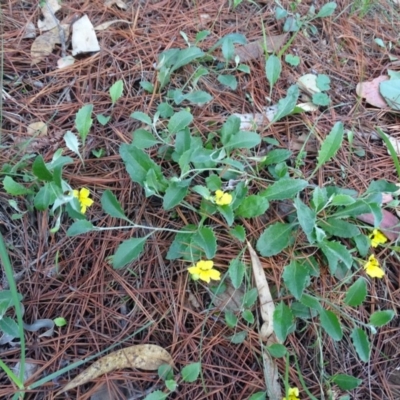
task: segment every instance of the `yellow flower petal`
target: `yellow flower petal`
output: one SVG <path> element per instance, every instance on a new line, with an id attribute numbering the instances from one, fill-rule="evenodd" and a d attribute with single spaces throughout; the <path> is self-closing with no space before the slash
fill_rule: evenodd
<path id="1" fill-rule="evenodd" d="M 368 275 L 373 278 L 382 278 L 385 274 L 384 270 L 382 268 L 381 269 L 378 261 L 372 253 L 367 262 L 365 263 L 364 268 L 367 274 Z"/>
<path id="2" fill-rule="evenodd" d="M 295 388 L 289 388 L 288 392 L 288 396 L 287 398 L 285 397 L 281 399 L 283 400 L 300 400 L 299 395 L 299 390 L 296 386 Z"/>
<path id="3" fill-rule="evenodd" d="M 386 243 L 388 239 L 387 238 L 382 232 L 377 229 L 374 229 L 371 235 L 369 235 L 369 237 L 371 241 L 371 246 L 375 248 L 379 245 L 382 244 Z"/>
<path id="4" fill-rule="evenodd" d="M 213 268 L 213 260 L 202 260 L 198 262 L 197 261 L 196 265 L 192 266 L 187 269 L 191 275 L 192 279 L 197 280 L 199 279 L 209 283 L 211 279 L 214 280 L 220 280 L 220 272 Z"/>
<path id="5" fill-rule="evenodd" d="M 77 198 L 80 204 L 81 208 L 81 213 L 83 214 L 86 212 L 87 208 L 91 206 L 94 202 L 93 200 L 89 198 L 90 194 L 90 192 L 87 188 L 83 188 L 79 191 L 77 190 L 73 190 L 73 196 Z"/>
<path id="6" fill-rule="evenodd" d="M 221 190 L 217 190 L 215 193 L 215 202 L 216 204 L 221 206 L 225 205 L 229 205 L 232 201 L 233 198 L 231 194 L 229 193 L 225 193 Z"/>

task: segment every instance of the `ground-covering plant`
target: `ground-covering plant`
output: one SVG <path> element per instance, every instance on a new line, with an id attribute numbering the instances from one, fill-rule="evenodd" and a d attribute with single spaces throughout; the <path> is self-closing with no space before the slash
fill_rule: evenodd
<path id="1" fill-rule="evenodd" d="M 210 56 L 195 45 L 209 34 L 204 30 L 196 36 L 196 42 L 185 49 L 171 49 L 161 54 L 157 66 L 157 84 L 142 81 L 141 86 L 150 93 L 169 88 L 153 116 L 137 110 L 130 116 L 145 126 L 134 131 L 131 143 L 121 145 L 120 154 L 130 178 L 143 188 L 145 195 L 159 200 L 162 208 L 170 213 L 171 220 L 183 228 L 178 229 L 139 225 L 130 219 L 114 194 L 109 190 L 102 192 L 101 205 L 106 214 L 124 221 L 119 227 L 100 227 L 85 218 L 85 210 L 93 204 L 88 188 L 74 189 L 62 177 L 62 168 L 73 160 L 57 152 L 50 164 L 45 162 L 41 156 L 36 157 L 24 185 L 18 182 L 20 170 L 6 165 L 3 182 L 8 193 L 16 196 L 23 195 L 39 210 L 51 209 L 56 221 L 53 232 L 59 230 L 64 210 L 75 221 L 67 232 L 71 236 L 97 230 L 142 228 L 149 232 L 146 236 L 130 238 L 122 243 L 110 260 L 115 269 L 123 268 L 141 257 L 151 235 L 159 231 L 174 232 L 174 237 L 166 257 L 170 261 L 180 260 L 192 280 L 191 285 L 208 284 L 216 297 L 231 285 L 236 289 L 246 286 L 240 312 L 224 311 L 225 322 L 232 330 L 231 341 L 240 345 L 246 338 L 247 332 L 236 329 L 240 317 L 252 328 L 258 329 L 254 306 L 258 296 L 257 289 L 251 286 L 251 273 L 245 259 L 246 239 L 255 239 L 258 253 L 263 257 L 272 257 L 285 252 L 291 254 L 290 261 L 284 268 L 282 275 L 283 283 L 276 295 L 277 305 L 273 318 L 275 335 L 281 343 L 306 326 L 315 324 L 320 339 L 324 332 L 334 341 L 351 340 L 360 360 L 368 362 L 371 350 L 370 339 L 380 327 L 390 322 L 394 315 L 393 310 L 380 310 L 372 313 L 368 322 L 355 319 L 349 309 L 359 307 L 368 300 L 368 286 L 385 274 L 382 252 L 375 254 L 375 249 L 392 248 L 379 228 L 382 218 L 382 194 L 387 193 L 395 194 L 399 187 L 384 181 L 373 181 L 363 194 L 336 185 L 316 186 L 314 180 L 316 173 L 337 154 L 345 140 L 344 127 L 340 121 L 334 124 L 321 145 L 314 171 L 305 176 L 298 163 L 293 163 L 291 151 L 274 145 L 261 152 L 267 141 L 259 132 L 243 130 L 239 116 L 230 115 L 222 125 L 205 133 L 196 128 L 195 119 L 189 108 L 176 109 L 184 102 L 200 105 L 213 99 L 207 92 L 195 89 L 202 77 L 211 73 L 218 75 L 218 81 L 233 90 L 237 87 L 236 71 L 250 73 L 250 68 L 236 59 L 232 69 L 225 62 L 215 68 L 209 66 Z M 84 164 L 79 148 L 84 145 L 92 124 L 93 105 L 89 104 L 81 108 L 76 117 L 76 126 L 81 142 L 73 132 L 67 132 L 64 138 L 69 149 L 75 152 Z M 263 218 L 271 207 L 278 207 L 283 203 L 286 207 L 280 222 L 265 222 L 265 229 L 255 238 L 248 238 L 245 226 L 255 218 Z M 225 273 L 215 266 L 221 235 L 229 235 L 241 250 L 233 255 Z M 287 96 L 279 101 L 271 124 L 295 112 L 299 93 L 298 85 L 293 85 L 287 89 Z M 279 54 L 266 56 L 265 71 L 271 90 L 280 77 L 281 62 Z M 172 74 L 187 64 L 195 65 L 195 72 L 184 87 L 177 89 L 170 85 Z M 345 390 L 351 390 L 361 382 L 358 378 L 344 374 L 325 377 L 325 386 L 335 384 Z M 234 59 L 233 43 L 245 43 L 242 35 L 230 35 L 220 40 L 209 53 L 220 46 L 226 60 Z M 312 282 L 318 280 L 321 273 L 333 275 L 335 284 L 330 293 L 322 295 L 313 289 Z M 201 352 L 198 362 L 185 366 L 181 372 L 183 382 L 193 382 L 201 374 Z M 296 356 L 282 344 L 274 344 L 265 349 L 274 357 L 286 357 L 287 364 Z M 177 382 L 170 373 L 161 370 L 159 374 L 170 392 L 176 390 Z M 122 81 L 117 81 L 109 91 L 113 107 L 123 92 Z M 370 213 L 374 219 L 373 229 L 363 225 L 356 217 Z M 286 399 L 299 398 L 299 389 L 291 387 L 286 377 Z M 321 17 L 331 15 L 335 7 L 330 3 L 315 15 Z M 317 77 L 322 90 L 329 91 L 329 82 L 323 73 Z M 292 18 L 289 31 L 300 28 L 301 17 L 284 15 Z M 166 398 L 169 393 L 157 391 L 147 396 L 147 400 Z M 98 122 L 106 126 L 111 116 L 97 115 Z M 265 398 L 265 392 L 252 395 L 252 400 Z M 326 101 L 312 99 L 315 104 L 326 107 Z"/>

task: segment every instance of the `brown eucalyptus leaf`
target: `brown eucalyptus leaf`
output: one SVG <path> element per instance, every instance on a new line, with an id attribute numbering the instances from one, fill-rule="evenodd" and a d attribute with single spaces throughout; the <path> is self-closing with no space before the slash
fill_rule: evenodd
<path id="1" fill-rule="evenodd" d="M 263 360 L 264 374 L 267 391 L 268 397 L 270 399 L 274 399 L 278 400 L 282 399 L 282 392 L 281 387 L 279 383 L 279 374 L 277 365 L 275 361 L 267 351 L 263 351 Z"/>
<path id="2" fill-rule="evenodd" d="M 160 365 L 168 364 L 174 367 L 174 364 L 171 355 L 164 349 L 158 345 L 147 344 L 143 345 L 136 345 L 113 352 L 103 357 L 94 363 L 71 381 L 61 390 L 56 395 L 56 396 L 64 392 L 86 383 L 103 375 L 112 371 L 127 368 L 137 368 L 150 371 L 157 370 Z"/>

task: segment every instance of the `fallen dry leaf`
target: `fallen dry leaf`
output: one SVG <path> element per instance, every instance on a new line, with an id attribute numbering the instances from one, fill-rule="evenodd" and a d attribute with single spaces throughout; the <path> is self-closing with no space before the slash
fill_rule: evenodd
<path id="1" fill-rule="evenodd" d="M 252 60 L 258 59 L 264 56 L 264 37 L 249 43 L 245 45 L 239 46 L 235 48 L 235 52 L 234 54 L 239 56 L 241 62 L 246 62 Z M 269 53 L 277 52 L 284 44 L 287 37 L 287 33 L 274 36 L 266 36 L 266 48 Z"/>
<path id="2" fill-rule="evenodd" d="M 72 27 L 72 56 L 83 53 L 95 52 L 100 51 L 100 47 L 95 33 L 94 28 L 87 15 L 85 15 L 75 22 Z"/>
<path id="3" fill-rule="evenodd" d="M 106 0 L 104 4 L 107 7 L 111 7 L 115 4 L 118 8 L 125 10 L 128 8 L 124 1 L 120 0 Z"/>
<path id="4" fill-rule="evenodd" d="M 33 23 L 32 22 L 28 22 L 23 32 L 22 39 L 31 39 L 36 37 L 36 29 Z"/>
<path id="5" fill-rule="evenodd" d="M 400 156 L 400 140 L 391 136 L 387 135 L 388 138 L 394 149 L 396 153 L 396 154 Z M 389 155 L 391 155 L 391 154 L 387 148 L 387 150 Z"/>
<path id="6" fill-rule="evenodd" d="M 281 400 L 282 398 L 281 392 L 281 387 L 279 383 L 279 374 L 277 365 L 275 361 L 268 352 L 264 350 L 263 353 L 263 359 L 264 375 L 266 386 L 268 398 L 271 399 Z"/>
<path id="7" fill-rule="evenodd" d="M 382 210 L 383 216 L 379 229 L 389 240 L 394 241 L 398 239 L 400 234 L 400 220 L 390 212 L 387 210 Z M 358 219 L 373 226 L 375 220 L 373 214 L 364 214 L 357 216 L 357 220 Z"/>
<path id="8" fill-rule="evenodd" d="M 267 341 L 267 344 L 271 344 L 279 342 L 275 335 L 273 327 L 273 315 L 275 307 L 269 287 L 265 274 L 263 267 L 262 269 L 261 261 L 249 242 L 247 240 L 247 243 L 251 259 L 254 278 L 259 296 L 261 317 L 264 322 L 260 331 L 260 337 L 263 341 Z"/>
<path id="9" fill-rule="evenodd" d="M 240 130 L 254 130 L 258 128 L 264 124 L 262 123 L 271 122 L 278 109 L 277 105 L 272 106 L 263 108 L 263 113 L 250 114 L 241 114 L 235 113 L 234 115 L 240 119 Z"/>
<path id="10" fill-rule="evenodd" d="M 376 107 L 381 108 L 387 108 L 388 106 L 384 99 L 380 93 L 379 87 L 381 82 L 386 81 L 390 78 L 387 76 L 380 76 L 370 81 L 357 83 L 356 92 L 359 97 L 364 98 L 370 104 Z"/>
<path id="11" fill-rule="evenodd" d="M 75 61 L 75 58 L 71 56 L 67 56 L 62 58 L 57 61 L 57 68 L 59 68 L 59 69 L 67 67 L 73 65 Z"/>
<path id="12" fill-rule="evenodd" d="M 53 50 L 55 45 L 61 43 L 60 36 L 59 27 L 55 27 L 36 38 L 32 44 L 31 49 L 31 65 L 35 64 L 41 61 L 46 57 L 51 54 Z M 63 23 L 60 28 L 64 29 L 65 37 L 69 37 L 69 25 Z"/>
<path id="13" fill-rule="evenodd" d="M 47 135 L 47 131 L 48 127 L 47 126 L 44 122 L 40 121 L 36 122 L 34 122 L 28 125 L 27 129 L 27 133 L 29 136 L 42 137 Z"/>
<path id="14" fill-rule="evenodd" d="M 103 357 L 94 363 L 71 381 L 62 389 L 56 393 L 56 396 L 99 377 L 106 373 L 125 368 L 137 368 L 150 371 L 157 370 L 160 365 L 168 364 L 174 367 L 174 364 L 171 355 L 164 349 L 157 345 L 146 344 L 144 345 L 136 345 L 113 352 Z"/>
<path id="15" fill-rule="evenodd" d="M 311 95 L 317 93 L 321 92 L 321 91 L 317 86 L 316 82 L 317 80 L 317 76 L 313 74 L 308 74 L 301 76 L 297 81 L 297 83 L 300 89 L 307 93 Z"/>
<path id="16" fill-rule="evenodd" d="M 41 32 L 48 31 L 54 28 L 59 25 L 59 20 L 55 16 L 56 12 L 61 9 L 61 5 L 59 4 L 59 0 L 46 0 L 41 7 L 41 11 L 44 19 L 38 19 L 38 27 Z"/>
<path id="17" fill-rule="evenodd" d="M 103 23 L 99 25 L 94 28 L 95 31 L 102 31 L 108 29 L 112 24 L 120 22 L 120 23 L 124 23 L 131 24 L 132 22 L 125 20 L 118 19 L 116 20 L 108 21 Z"/>
<path id="18" fill-rule="evenodd" d="M 242 308 L 244 293 L 243 288 L 235 289 L 229 280 L 226 280 L 226 289 L 224 292 L 217 294 L 212 294 L 212 301 L 215 306 L 222 311 L 230 311 L 234 313 L 240 311 Z"/>

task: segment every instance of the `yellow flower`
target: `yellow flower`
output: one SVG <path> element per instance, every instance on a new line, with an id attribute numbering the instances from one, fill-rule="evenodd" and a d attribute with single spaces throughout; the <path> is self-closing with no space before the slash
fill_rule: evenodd
<path id="1" fill-rule="evenodd" d="M 221 206 L 228 205 L 232 202 L 232 196 L 230 193 L 226 193 L 221 190 L 217 190 L 215 193 L 215 200 L 216 204 Z"/>
<path id="2" fill-rule="evenodd" d="M 372 233 L 372 234 L 369 235 L 369 237 L 371 241 L 371 246 L 375 248 L 379 245 L 382 244 L 386 243 L 388 239 L 387 238 L 382 232 L 377 229 L 374 229 Z"/>
<path id="3" fill-rule="evenodd" d="M 85 188 L 83 188 L 79 191 L 77 190 L 73 190 L 73 196 L 77 198 L 80 204 L 81 208 L 81 213 L 83 214 L 85 213 L 87 208 L 91 206 L 94 202 L 93 200 L 89 198 L 90 194 L 89 190 Z"/>
<path id="4" fill-rule="evenodd" d="M 384 271 L 380 266 L 378 261 L 372 253 L 367 262 L 365 263 L 364 268 L 367 274 L 368 275 L 373 278 L 381 278 L 383 277 L 385 273 Z"/>
<path id="5" fill-rule="evenodd" d="M 211 260 L 202 260 L 198 262 L 197 263 L 197 264 L 193 266 L 188 268 L 189 273 L 191 274 L 192 279 L 197 280 L 199 279 L 209 283 L 211 279 L 216 280 L 220 280 L 220 275 L 221 275 L 219 271 L 213 268 L 213 261 Z"/>
<path id="6" fill-rule="evenodd" d="M 289 388 L 288 395 L 288 397 L 285 397 L 281 400 L 299 400 L 299 390 L 296 386 L 295 388 Z"/>

